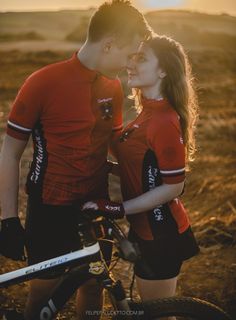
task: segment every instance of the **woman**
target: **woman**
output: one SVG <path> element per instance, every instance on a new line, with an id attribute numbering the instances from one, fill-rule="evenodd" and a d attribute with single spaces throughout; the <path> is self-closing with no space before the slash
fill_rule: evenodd
<path id="1" fill-rule="evenodd" d="M 187 212 L 178 197 L 183 193 L 186 167 L 188 162 L 192 160 L 195 149 L 194 138 L 194 131 L 197 114 L 197 105 L 193 89 L 190 66 L 186 55 L 181 45 L 169 37 L 156 35 L 141 45 L 138 52 L 130 60 L 128 66 L 128 87 L 134 88 L 136 105 L 139 111 L 138 117 L 127 126 L 115 144 L 114 150 L 118 160 L 121 182 L 121 186 L 124 202 L 120 204 L 99 200 L 85 204 L 83 208 L 91 208 L 101 210 L 107 214 L 121 217 L 125 214 L 130 223 L 129 239 L 138 243 L 142 254 L 142 262 L 135 264 L 135 273 L 139 292 L 142 299 L 147 300 L 171 296 L 175 294 L 177 278 L 183 261 L 197 254 L 199 250 L 190 226 Z"/>

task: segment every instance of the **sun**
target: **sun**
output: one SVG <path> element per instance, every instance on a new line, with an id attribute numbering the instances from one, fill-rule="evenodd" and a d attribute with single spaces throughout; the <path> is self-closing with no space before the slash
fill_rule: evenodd
<path id="1" fill-rule="evenodd" d="M 145 0 L 147 1 L 142 1 L 143 6 L 147 8 L 157 8 L 172 7 L 181 6 L 186 3 L 186 0 Z"/>

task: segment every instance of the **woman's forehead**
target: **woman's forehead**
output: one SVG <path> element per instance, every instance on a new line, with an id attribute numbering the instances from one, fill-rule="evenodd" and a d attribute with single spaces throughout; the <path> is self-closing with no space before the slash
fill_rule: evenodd
<path id="1" fill-rule="evenodd" d="M 137 51 L 138 52 L 136 52 L 130 56 L 131 60 L 132 58 L 135 59 L 136 59 L 136 58 L 145 56 L 147 58 L 153 58 L 155 56 L 152 49 L 144 42 L 142 42 L 139 47 Z"/>
<path id="2" fill-rule="evenodd" d="M 147 56 L 145 55 L 150 56 L 151 56 L 155 55 L 152 49 L 147 43 L 143 42 L 142 42 L 139 47 L 137 53 L 137 54 L 141 54 Z"/>

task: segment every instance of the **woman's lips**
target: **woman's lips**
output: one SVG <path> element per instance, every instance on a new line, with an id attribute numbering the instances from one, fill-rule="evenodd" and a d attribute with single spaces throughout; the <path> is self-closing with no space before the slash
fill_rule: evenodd
<path id="1" fill-rule="evenodd" d="M 136 76 L 136 74 L 128 74 L 128 78 L 130 79 Z"/>

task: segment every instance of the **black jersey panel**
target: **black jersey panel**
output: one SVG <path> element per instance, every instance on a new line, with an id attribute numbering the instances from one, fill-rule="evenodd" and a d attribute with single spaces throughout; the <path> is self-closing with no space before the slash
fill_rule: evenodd
<path id="1" fill-rule="evenodd" d="M 171 211 L 168 204 L 166 203 L 155 208 L 147 213 L 150 226 L 154 239 L 169 237 L 171 233 L 174 237 L 178 235 L 178 229 L 177 224 L 171 213 Z M 159 167 L 158 166 L 158 162 L 155 155 L 153 151 L 149 149 L 144 155 L 142 173 L 142 184 L 144 193 L 153 189 L 158 186 L 162 185 L 162 180 Z"/>

